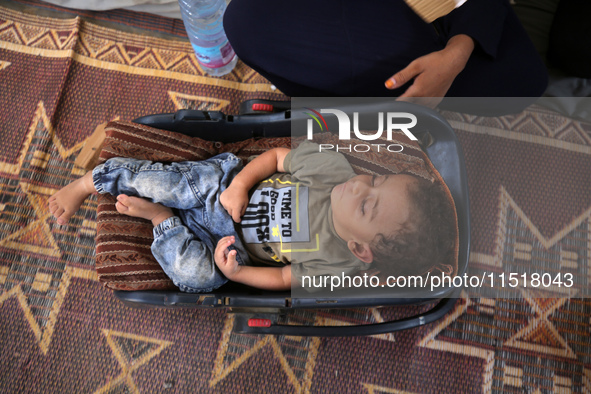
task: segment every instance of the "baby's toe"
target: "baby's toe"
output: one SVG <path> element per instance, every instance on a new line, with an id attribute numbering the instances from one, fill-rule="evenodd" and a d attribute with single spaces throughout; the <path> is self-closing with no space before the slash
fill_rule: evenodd
<path id="1" fill-rule="evenodd" d="M 63 225 L 67 224 L 71 216 L 70 214 L 62 209 L 56 212 L 55 217 L 58 219 L 56 220 L 59 225 Z"/>
<path id="2" fill-rule="evenodd" d="M 124 203 L 129 206 L 131 207 L 133 206 L 137 206 L 142 204 L 146 201 L 148 201 L 143 198 L 134 196 L 126 196 L 126 194 L 123 198 Z"/>
<path id="3" fill-rule="evenodd" d="M 116 199 L 121 203 L 125 205 L 129 205 L 128 204 L 130 200 L 130 196 L 128 196 L 124 194 L 119 194 Z"/>
<path id="4" fill-rule="evenodd" d="M 60 207 L 56 207 L 53 211 L 52 213 L 55 218 L 59 218 L 63 215 L 65 211 L 64 209 Z"/>
<path id="5" fill-rule="evenodd" d="M 129 211 L 129 207 L 125 205 L 119 201 L 118 201 L 115 206 L 117 211 L 120 213 L 124 214 L 125 213 L 128 211 Z"/>

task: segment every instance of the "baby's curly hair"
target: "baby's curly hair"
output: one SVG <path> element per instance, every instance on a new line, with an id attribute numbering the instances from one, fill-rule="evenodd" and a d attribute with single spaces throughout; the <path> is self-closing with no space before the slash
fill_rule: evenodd
<path id="1" fill-rule="evenodd" d="M 401 230 L 392 234 L 378 234 L 373 241 L 371 247 L 374 257 L 371 269 L 377 269 L 382 274 L 392 274 L 405 276 L 410 275 L 423 275 L 435 265 L 441 263 L 453 265 L 453 259 L 455 259 L 456 227 L 455 211 L 442 185 L 417 177 L 417 181 L 410 184 L 407 189 L 408 197 L 411 202 L 411 216 L 402 226 Z"/>

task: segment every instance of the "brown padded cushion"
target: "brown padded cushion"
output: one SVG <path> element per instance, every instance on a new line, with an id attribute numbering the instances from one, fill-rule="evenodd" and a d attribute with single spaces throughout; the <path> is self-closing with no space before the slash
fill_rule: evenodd
<path id="1" fill-rule="evenodd" d="M 110 195 L 98 195 L 96 251 L 96 268 L 100 282 L 109 288 L 117 290 L 163 290 L 176 288 L 164 273 L 152 255 L 150 248 L 153 239 L 151 223 L 147 220 L 126 216 L 118 213 L 115 208 L 115 198 Z M 163 162 L 202 160 L 223 152 L 232 152 L 245 161 L 250 157 L 275 147 L 291 147 L 291 137 L 255 139 L 226 144 L 210 142 L 176 133 L 157 129 L 129 122 L 110 122 L 106 128 L 106 139 L 100 157 L 100 163 L 112 157 L 126 157 Z M 344 153 L 357 173 L 379 174 L 407 172 L 442 183 L 439 175 L 418 145 L 410 142 L 403 136 L 395 136 L 404 147 L 403 153 L 390 154 L 376 153 Z M 457 260 L 450 262 L 437 262 L 433 268 L 451 274 L 457 272 Z M 338 144 L 336 136 L 326 133 L 314 138 L 317 143 Z M 382 141 L 377 140 L 371 143 L 391 144 L 396 142 Z M 351 140 L 351 144 L 365 142 Z"/>

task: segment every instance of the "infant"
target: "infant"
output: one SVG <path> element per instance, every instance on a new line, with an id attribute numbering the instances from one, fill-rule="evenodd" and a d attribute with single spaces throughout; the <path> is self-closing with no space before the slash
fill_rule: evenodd
<path id="1" fill-rule="evenodd" d="M 267 151 L 243 166 L 241 160 L 231 153 L 224 153 L 203 161 L 164 164 L 125 158 L 110 159 L 79 179 L 64 187 L 49 199 L 50 210 L 59 224 L 66 224 L 92 192 L 109 193 L 117 197 L 116 210 L 123 214 L 150 220 L 154 227 L 154 240 L 151 250 L 164 271 L 183 292 L 209 292 L 230 280 L 267 290 L 288 290 L 294 284 L 299 285 L 301 276 L 342 275 L 372 267 L 383 272 L 395 272 L 399 275 L 424 274 L 438 261 L 452 250 L 455 242 L 454 211 L 442 186 L 410 174 L 356 175 L 344 155 L 331 151 L 320 151 L 315 143 L 303 142 L 296 149 L 278 148 Z"/>

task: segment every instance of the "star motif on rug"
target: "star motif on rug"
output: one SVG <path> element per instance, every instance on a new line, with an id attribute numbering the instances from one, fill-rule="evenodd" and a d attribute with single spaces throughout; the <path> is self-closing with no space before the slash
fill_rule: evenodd
<path id="1" fill-rule="evenodd" d="M 0 163 L 0 171 L 8 176 L 0 178 L 0 189 L 2 193 L 0 204 L 0 214 L 3 219 L 0 224 L 0 249 L 7 251 L 8 261 L 0 267 L 0 305 L 8 299 L 16 298 L 42 352 L 47 353 L 59 312 L 72 279 L 77 278 L 97 280 L 92 257 L 82 258 L 88 254 L 86 250 L 94 248 L 94 238 L 96 230 L 93 226 L 97 203 L 92 197 L 83 206 L 79 214 L 72 219 L 70 225 L 62 227 L 56 225 L 47 205 L 47 199 L 70 179 L 81 174 L 81 170 L 72 164 L 84 141 L 80 142 L 69 148 L 65 147 L 57 136 L 46 113 L 44 103 L 40 102 L 32 118 L 31 124 L 19 154 L 13 160 Z"/>
<path id="2" fill-rule="evenodd" d="M 566 298 L 531 298 L 534 296 L 540 296 L 534 292 L 525 292 L 524 297 L 525 301 L 530 305 L 536 316 L 531 318 L 523 328 L 516 333 L 504 343 L 504 346 L 511 347 L 522 350 L 536 352 L 551 355 L 558 357 L 576 359 L 576 355 L 562 336 L 549 318 L 553 314 L 561 308 L 570 299 Z"/>
<path id="3" fill-rule="evenodd" d="M 232 332 L 234 317 L 229 313 L 223 332 L 219 350 L 215 363 L 212 377 L 209 382 L 210 387 L 215 387 L 231 373 L 245 364 L 247 360 L 264 349 L 270 349 L 285 374 L 288 381 L 294 388 L 296 392 L 309 392 L 312 377 L 320 342 L 320 338 L 312 337 L 286 337 L 284 341 L 280 341 L 274 336 L 243 335 Z"/>
<path id="4" fill-rule="evenodd" d="M 309 393 L 321 338 L 315 337 L 285 336 L 283 338 L 270 335 L 264 336 L 241 334 L 233 332 L 234 316 L 229 313 L 223 332 L 214 368 L 214 372 L 210 381 L 210 387 L 215 387 L 233 372 L 240 368 L 247 368 L 248 360 L 268 349 L 272 351 L 275 361 L 279 363 L 288 381 L 298 393 Z M 288 314 L 279 323 L 286 324 L 325 326 L 339 326 L 366 323 L 384 323 L 378 308 L 364 308 L 357 310 L 340 310 L 328 313 L 316 313 L 316 311 L 299 310 Z M 395 338 L 392 333 L 372 336 L 377 339 L 394 342 Z"/>
<path id="5" fill-rule="evenodd" d="M 172 344 L 172 342 L 144 336 L 104 329 L 102 331 L 113 354 L 121 368 L 121 373 L 96 391 L 97 394 L 100 393 L 125 392 L 136 393 L 140 392 L 135 383 L 132 376 L 133 372 L 149 362 L 152 359 L 157 356 L 166 348 Z"/>
<path id="6" fill-rule="evenodd" d="M 546 384 L 553 390 L 575 390 L 576 381 L 585 381 L 587 374 L 582 357 L 590 352 L 591 345 L 588 340 L 588 317 L 591 312 L 591 302 L 587 299 L 569 298 L 577 295 L 577 289 L 567 289 L 552 285 L 545 288 L 523 288 L 491 293 L 491 296 L 463 292 L 461 299 L 453 311 L 440 322 L 419 342 L 419 346 L 440 351 L 456 353 L 483 359 L 482 380 L 482 390 L 486 392 L 509 389 L 514 390 L 537 390 L 541 388 L 529 386 L 530 376 L 553 376 Z M 495 256 L 471 255 L 471 261 L 480 269 L 491 272 L 515 272 L 520 265 L 527 264 L 545 267 L 553 272 L 572 273 L 579 288 L 588 287 L 590 266 L 588 253 L 591 243 L 588 235 L 591 228 L 591 210 L 586 211 L 558 233 L 548 238 L 542 235 L 505 190 L 500 188 L 500 216 L 496 252 Z M 575 376 L 565 376 L 560 373 L 573 360 L 580 360 L 580 367 Z M 540 363 L 542 358 L 553 362 Z M 570 321 L 572 325 L 566 325 L 564 321 Z"/>

